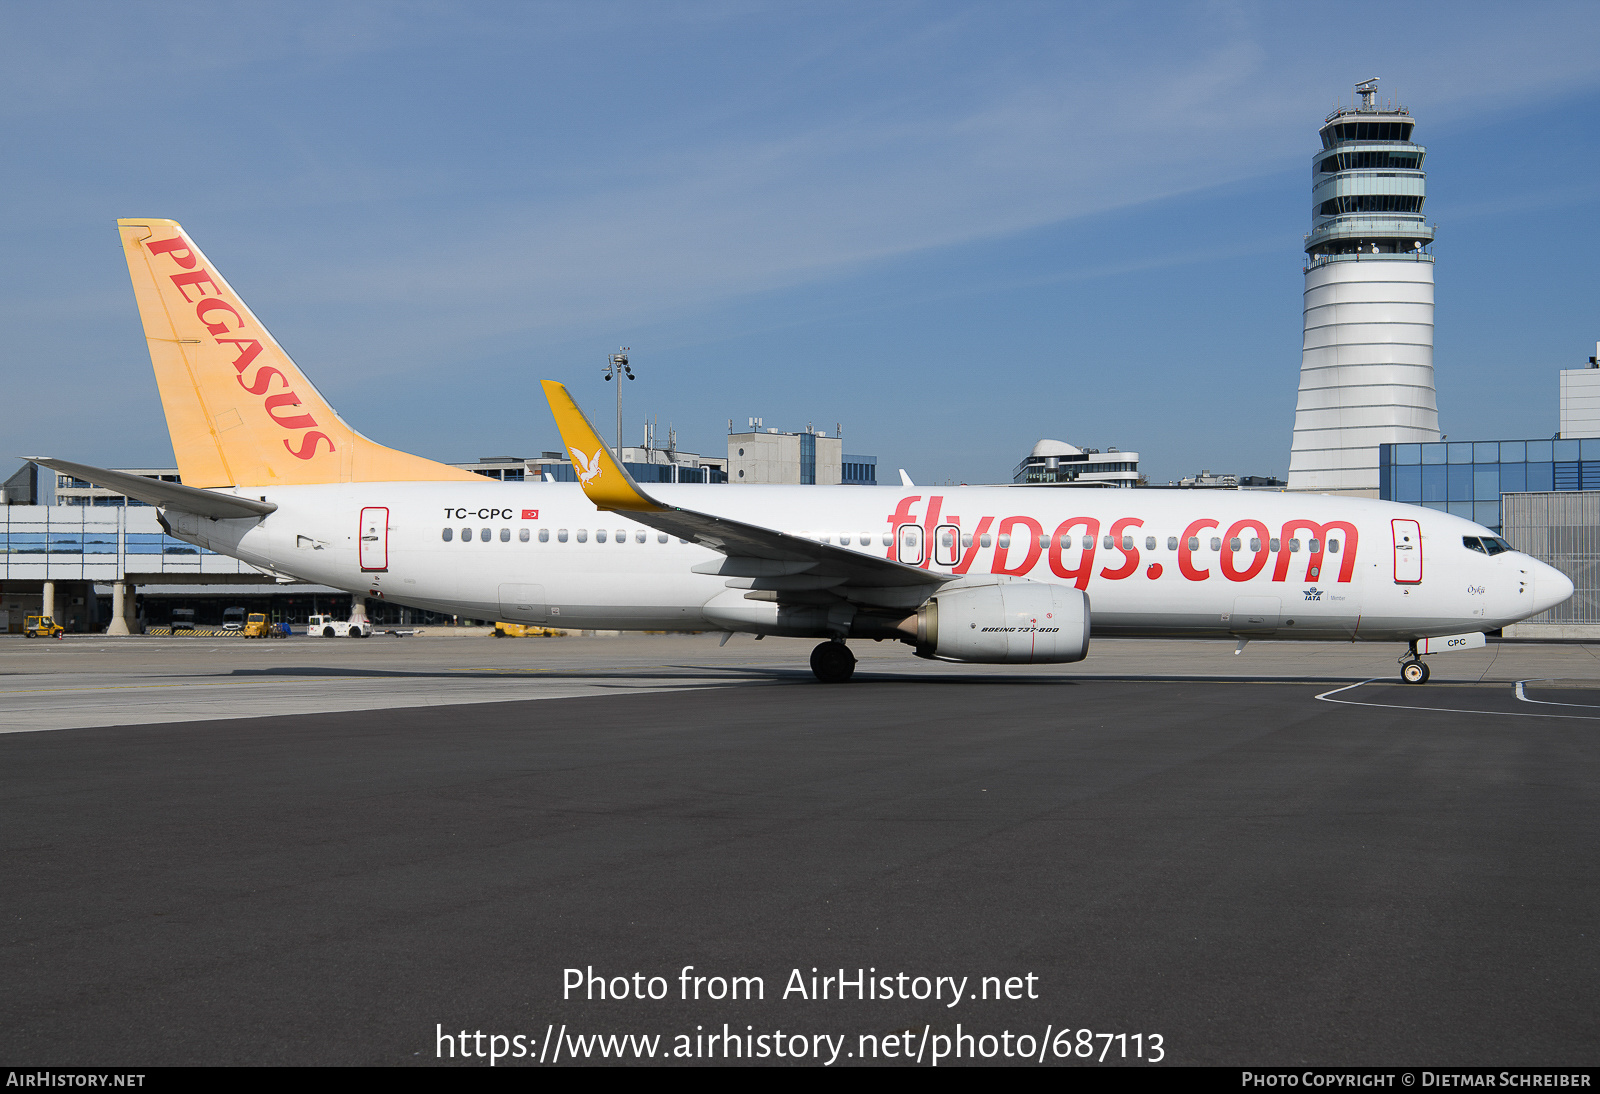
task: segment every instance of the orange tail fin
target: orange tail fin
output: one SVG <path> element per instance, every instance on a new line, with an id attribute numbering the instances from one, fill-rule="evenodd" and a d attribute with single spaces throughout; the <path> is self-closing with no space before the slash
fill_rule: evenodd
<path id="1" fill-rule="evenodd" d="M 437 480 L 479 481 L 476 474 L 382 446 L 353 431 L 333 410 L 174 220 L 122 219 L 119 228 L 182 481 L 194 487 L 290 485 L 347 482 Z"/>

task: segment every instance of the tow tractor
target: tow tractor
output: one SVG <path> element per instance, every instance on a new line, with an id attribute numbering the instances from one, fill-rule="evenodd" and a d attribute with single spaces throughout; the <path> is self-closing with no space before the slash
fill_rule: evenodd
<path id="1" fill-rule="evenodd" d="M 64 632 L 64 627 L 54 621 L 53 617 L 44 615 L 25 615 L 24 634 L 27 638 L 44 637 L 60 637 Z"/>
<path id="2" fill-rule="evenodd" d="M 287 637 L 287 631 L 286 627 L 270 623 L 265 613 L 253 612 L 248 614 L 243 625 L 242 637 L 247 638 L 278 638 Z"/>
<path id="3" fill-rule="evenodd" d="M 307 636 L 364 638 L 372 635 L 372 625 L 366 620 L 347 621 L 336 621 L 331 616 L 321 615 L 311 615 L 307 625 Z"/>

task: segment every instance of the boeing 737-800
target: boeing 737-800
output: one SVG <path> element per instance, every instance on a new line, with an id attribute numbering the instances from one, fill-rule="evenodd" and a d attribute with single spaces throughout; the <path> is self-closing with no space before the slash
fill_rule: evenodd
<path id="1" fill-rule="evenodd" d="M 567 628 L 709 630 L 822 640 L 810 655 L 813 672 L 823 682 L 848 681 L 856 663 L 848 639 L 900 640 L 922 657 L 969 663 L 1050 664 L 1084 659 L 1091 634 L 1406 642 L 1402 679 L 1426 682 L 1426 654 L 1483 645 L 1486 632 L 1536 614 L 1569 598 L 1574 584 L 1559 571 L 1511 548 L 1487 528 L 1445 513 L 1369 499 L 1249 492 L 1021 488 L 639 485 L 606 447 L 562 384 L 546 380 L 544 390 L 581 482 L 504 483 L 379 445 L 351 429 L 332 409 L 175 221 L 137 218 L 118 223 L 182 482 L 181 486 L 56 459 L 35 461 L 157 506 L 171 535 L 276 574 L 431 611 Z"/>

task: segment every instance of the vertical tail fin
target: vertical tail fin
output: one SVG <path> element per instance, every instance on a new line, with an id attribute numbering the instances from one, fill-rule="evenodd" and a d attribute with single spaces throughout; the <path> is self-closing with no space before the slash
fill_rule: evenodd
<path id="1" fill-rule="evenodd" d="M 180 473 L 184 484 L 198 487 L 278 485 L 374 481 L 452 480 L 478 481 L 474 473 L 384 447 L 353 431 L 333 410 L 176 222 L 162 219 L 122 219 L 119 229 Z"/>

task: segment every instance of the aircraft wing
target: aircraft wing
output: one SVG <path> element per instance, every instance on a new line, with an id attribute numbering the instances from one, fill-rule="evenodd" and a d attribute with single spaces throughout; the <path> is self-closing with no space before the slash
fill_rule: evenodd
<path id="1" fill-rule="evenodd" d="M 182 511 L 215 519 L 259 518 L 277 510 L 275 504 L 149 478 L 138 475 L 50 458 L 29 457 L 30 462 L 64 473 L 155 506 Z"/>
<path id="2" fill-rule="evenodd" d="M 882 588 L 935 587 L 952 580 L 952 576 L 716 515 L 667 505 L 648 495 L 611 453 L 562 383 L 546 380 L 542 384 L 564 442 L 571 454 L 586 496 L 601 510 L 623 512 L 636 521 L 730 556 L 719 568 L 696 567 L 696 571 L 755 578 L 794 575 L 840 578 L 836 584 Z"/>

